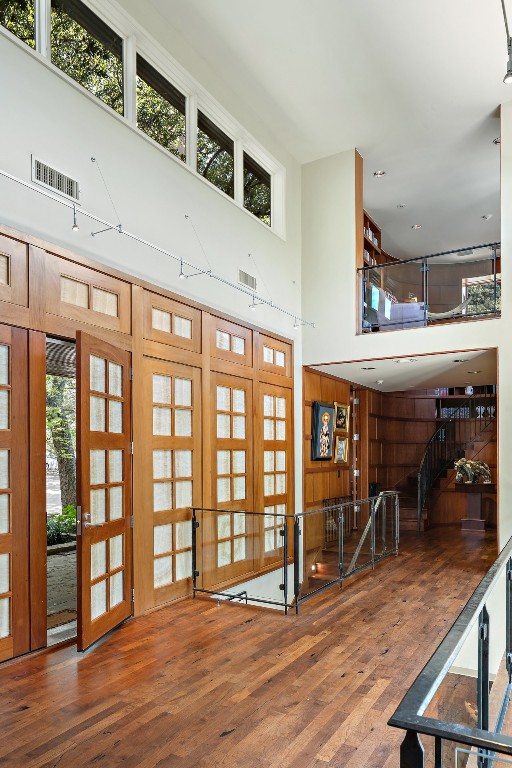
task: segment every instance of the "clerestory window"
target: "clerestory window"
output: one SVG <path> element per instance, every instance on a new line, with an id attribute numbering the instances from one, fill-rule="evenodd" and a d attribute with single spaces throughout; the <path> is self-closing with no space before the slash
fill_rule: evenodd
<path id="1" fill-rule="evenodd" d="M 117 112 L 123 115 L 123 79 L 122 40 L 113 30 L 79 0 L 51 0 L 51 62 L 98 98 Z"/>
<path id="2" fill-rule="evenodd" d="M 144 133 L 181 160 L 186 161 L 186 97 L 141 56 L 137 54 L 137 125 Z"/>

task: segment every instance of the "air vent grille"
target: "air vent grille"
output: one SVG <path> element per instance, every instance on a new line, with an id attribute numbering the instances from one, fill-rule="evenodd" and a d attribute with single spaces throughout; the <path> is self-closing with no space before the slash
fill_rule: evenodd
<path id="1" fill-rule="evenodd" d="M 75 180 L 39 160 L 34 158 L 32 168 L 33 176 L 33 180 L 76 201 L 79 201 L 79 183 Z"/>
<path id="2" fill-rule="evenodd" d="M 243 270 L 239 268 L 239 275 L 238 279 L 239 283 L 245 286 L 250 288 L 251 290 L 256 291 L 257 289 L 257 282 L 256 278 Z"/>

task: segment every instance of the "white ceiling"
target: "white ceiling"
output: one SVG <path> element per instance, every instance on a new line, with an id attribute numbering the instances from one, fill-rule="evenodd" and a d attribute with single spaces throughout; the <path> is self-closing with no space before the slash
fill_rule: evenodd
<path id="1" fill-rule="evenodd" d="M 506 41 L 500 0 L 317 0 L 260 0 L 254 3 L 231 0 L 149 0 L 239 97 L 251 106 L 300 163 L 357 147 L 365 161 L 365 206 L 382 228 L 384 247 L 395 256 L 403 258 L 500 240 L 499 185 L 499 148 L 491 143 L 499 134 L 499 104 L 512 98 L 512 87 L 502 83 L 507 61 Z M 374 169 L 386 169 L 387 175 L 379 180 L 372 177 Z M 490 213 L 494 215 L 487 223 L 480 216 Z M 410 229 L 415 222 L 423 225 L 419 231 Z"/>
<path id="2" fill-rule="evenodd" d="M 384 392 L 403 391 L 409 389 L 427 389 L 439 387 L 450 387 L 470 385 L 488 385 L 497 383 L 497 361 L 495 349 L 462 351 L 449 353 L 420 355 L 412 357 L 389 358 L 376 360 L 367 360 L 327 365 L 313 366 L 316 370 L 333 375 L 356 384 Z"/>

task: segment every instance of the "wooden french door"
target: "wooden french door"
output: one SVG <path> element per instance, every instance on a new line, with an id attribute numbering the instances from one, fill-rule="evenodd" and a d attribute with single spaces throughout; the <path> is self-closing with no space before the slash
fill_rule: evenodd
<path id="1" fill-rule="evenodd" d="M 29 428 L 28 415 L 28 368 L 27 331 L 0 325 L 0 662 L 26 652 L 30 649 L 29 579 L 28 574 L 29 555 L 28 540 L 28 488 L 29 484 L 28 461 Z"/>
<path id="2" fill-rule="evenodd" d="M 77 534 L 78 574 L 78 650 L 84 650 L 132 614 L 131 462 L 130 447 L 131 442 L 130 354 L 82 332 L 77 332 L 77 496 L 79 508 Z"/>

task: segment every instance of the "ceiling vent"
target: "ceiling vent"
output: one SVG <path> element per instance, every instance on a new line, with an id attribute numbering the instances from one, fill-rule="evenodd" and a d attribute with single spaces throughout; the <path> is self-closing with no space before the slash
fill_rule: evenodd
<path id="1" fill-rule="evenodd" d="M 239 283 L 245 286 L 250 288 L 251 290 L 256 292 L 257 288 L 257 282 L 256 278 L 243 270 L 239 268 L 239 274 L 238 279 Z"/>
<path id="2" fill-rule="evenodd" d="M 32 158 L 32 180 L 77 202 L 79 201 L 79 182 L 37 159 Z"/>

